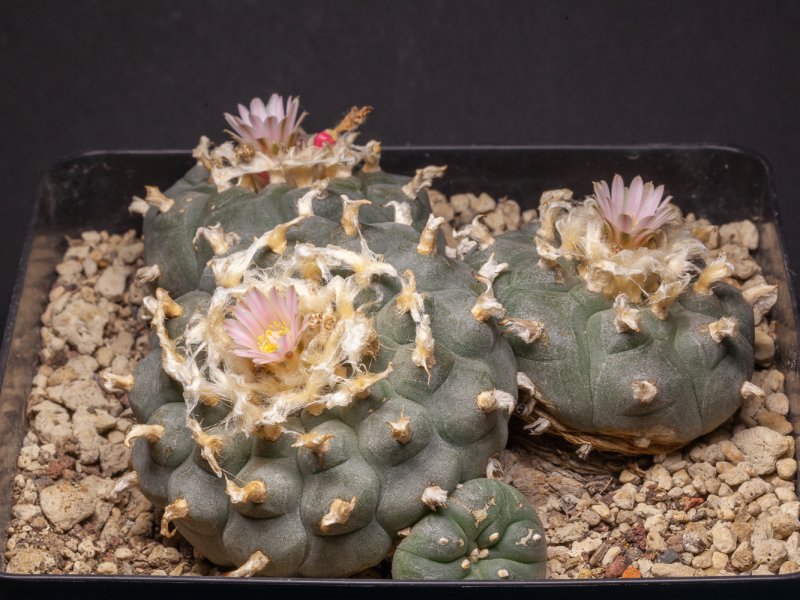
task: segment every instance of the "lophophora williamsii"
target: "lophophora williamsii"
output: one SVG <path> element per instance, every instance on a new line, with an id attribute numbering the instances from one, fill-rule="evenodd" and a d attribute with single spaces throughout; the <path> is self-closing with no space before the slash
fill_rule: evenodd
<path id="1" fill-rule="evenodd" d="M 726 280 L 732 271 L 724 256 L 714 256 L 702 242 L 705 232 L 686 220 L 660 187 L 636 177 L 627 188 L 618 174 L 610 186 L 605 182 L 595 183 L 593 195 L 577 202 L 567 188 L 545 192 L 540 200 L 539 219 L 524 229 L 494 237 L 465 234 L 467 261 L 484 275 L 487 310 L 481 316 L 504 326 L 517 358 L 527 401 L 519 406 L 531 432 L 551 431 L 578 445 L 581 455 L 595 449 L 634 454 L 667 453 L 718 427 L 735 413 L 745 396 L 762 392 L 749 382 L 753 369 L 754 318 L 752 305 L 774 300 L 775 286 L 763 286 L 744 295 Z"/>
<path id="2" fill-rule="evenodd" d="M 198 166 L 165 193 L 151 187 L 148 199 L 135 199 L 133 209 L 144 213 L 147 264 L 138 279 L 153 292 L 143 304 L 158 343 L 136 369 L 134 381 L 116 382 L 130 389 L 130 405 L 139 423 L 128 433 L 140 490 L 163 511 L 162 534 L 181 533 L 203 555 L 237 575 L 346 576 L 383 561 L 400 532 L 445 502 L 459 483 L 483 475 L 489 457 L 506 446 L 508 418 L 518 398 L 516 365 L 511 348 L 494 323 L 479 321 L 471 314 L 484 289 L 465 264 L 444 257 L 424 190 L 444 169 L 429 166 L 410 178 L 381 172 L 375 143 L 355 147 L 353 129 L 366 111 L 352 111 L 340 126 L 313 136 L 301 132 L 293 99 L 285 110 L 276 99 L 256 103 L 229 119 L 237 140 L 210 150 L 207 141 L 197 150 Z"/>

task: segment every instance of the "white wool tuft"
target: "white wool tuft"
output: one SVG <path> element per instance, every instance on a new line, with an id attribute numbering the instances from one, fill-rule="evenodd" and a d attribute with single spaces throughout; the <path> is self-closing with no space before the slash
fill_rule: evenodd
<path id="1" fill-rule="evenodd" d="M 272 267 L 260 269 L 252 262 L 259 250 L 277 245 L 282 253 L 286 228 L 297 222 L 298 218 L 258 237 L 248 249 L 211 261 L 218 284 L 204 311 L 196 313 L 190 318 L 179 344 L 167 333 L 166 320 L 180 308 L 161 288 L 150 302 L 152 324 L 162 349 L 162 364 L 165 372 L 182 385 L 187 406 L 187 425 L 211 469 L 220 477 L 228 476 L 216 461 L 219 452 L 237 432 L 271 438 L 288 431 L 283 426 L 290 416 L 304 409 L 314 410 L 347 405 L 369 393 L 369 388 L 389 376 L 392 366 L 378 373 L 368 372 L 367 360 L 378 350 L 378 339 L 373 318 L 368 313 L 371 303 L 355 302 L 377 277 L 386 276 L 399 280 L 403 290 L 398 297 L 398 307 L 414 322 L 417 332 L 413 361 L 428 373 L 435 362 L 430 316 L 424 312 L 424 303 L 410 270 L 400 277 L 394 268 L 371 251 L 363 239 L 359 253 L 336 246 L 318 247 L 308 244 L 296 244 L 294 252 L 280 255 Z M 224 325 L 232 307 L 254 287 L 265 294 L 274 288 L 283 294 L 290 286 L 296 290 L 299 304 L 298 312 L 308 321 L 298 349 L 282 362 L 257 367 L 248 359 L 233 355 Z M 206 429 L 192 417 L 192 411 L 199 403 L 214 405 L 221 402 L 232 408 L 228 416 L 212 429 Z"/>
<path id="2" fill-rule="evenodd" d="M 664 319 L 670 304 L 701 274 L 697 265 L 709 262 L 709 251 L 700 240 L 694 237 L 683 219 L 677 218 L 661 227 L 646 246 L 631 248 L 620 248 L 611 241 L 606 225 L 593 197 L 575 204 L 561 189 L 542 195 L 540 227 L 534 238 L 541 265 L 546 268 L 557 268 L 559 260 L 577 261 L 577 272 L 585 280 L 589 290 L 614 299 L 624 293 L 632 305 L 650 305 L 654 313 Z"/>

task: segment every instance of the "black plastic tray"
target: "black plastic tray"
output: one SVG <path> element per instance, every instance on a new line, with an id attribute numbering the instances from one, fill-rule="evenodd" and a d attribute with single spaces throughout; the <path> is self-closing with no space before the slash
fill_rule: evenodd
<path id="1" fill-rule="evenodd" d="M 779 285 L 779 301 L 774 309 L 780 365 L 784 369 L 795 434 L 800 430 L 800 390 L 796 302 L 781 232 L 780 218 L 770 168 L 763 158 L 747 150 L 721 146 L 591 147 L 421 147 L 385 148 L 382 163 L 385 171 L 412 174 L 415 168 L 430 164 L 449 164 L 447 176 L 436 185 L 444 192 L 485 191 L 496 196 L 509 195 L 527 208 L 536 207 L 541 190 L 568 186 L 580 196 L 591 192 L 591 182 L 620 173 L 627 180 L 637 174 L 665 185 L 681 208 L 720 223 L 748 218 L 757 223 L 762 241 L 757 256 L 768 281 Z M 87 228 L 119 231 L 139 226 L 140 219 L 129 216 L 126 208 L 133 194 L 142 194 L 144 184 L 166 187 L 194 163 L 186 151 L 158 151 L 150 152 L 97 152 L 61 161 L 50 168 L 43 180 L 24 248 L 0 356 L 2 387 L 0 391 L 0 566 L 5 553 L 6 530 L 11 510 L 11 485 L 24 432 L 26 400 L 31 387 L 39 344 L 39 320 L 65 246 L 64 235 L 76 236 Z M 587 595 L 612 598 L 673 597 L 685 593 L 724 593 L 736 598 L 758 593 L 783 597 L 800 593 L 800 574 L 762 577 L 742 576 L 682 579 L 600 580 L 551 580 L 527 582 L 474 582 L 430 583 L 381 580 L 239 579 L 189 577 L 36 575 L 30 576 L 0 574 L 0 598 L 87 598 L 101 595 L 121 598 L 242 598 L 264 593 L 271 598 L 305 597 L 330 598 L 399 598 L 421 593 L 463 599 L 498 595 L 504 598 Z"/>

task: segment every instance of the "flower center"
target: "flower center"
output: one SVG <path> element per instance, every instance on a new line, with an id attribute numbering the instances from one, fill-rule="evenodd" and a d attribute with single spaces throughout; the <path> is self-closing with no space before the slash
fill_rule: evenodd
<path id="1" fill-rule="evenodd" d="M 281 337 L 287 336 L 290 332 L 289 326 L 283 321 L 275 321 L 265 329 L 263 334 L 257 337 L 259 351 L 266 353 L 270 353 L 275 352 L 278 348 L 278 343 Z"/>

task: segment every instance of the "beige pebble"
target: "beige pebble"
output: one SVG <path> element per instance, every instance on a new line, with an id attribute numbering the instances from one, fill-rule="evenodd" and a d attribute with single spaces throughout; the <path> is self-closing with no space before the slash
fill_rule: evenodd
<path id="1" fill-rule="evenodd" d="M 727 261 L 733 266 L 733 276 L 740 280 L 746 280 L 761 272 L 761 268 L 750 255 L 748 250 L 741 246 L 729 243 L 721 245 L 720 252 L 724 254 Z"/>
<path id="2" fill-rule="evenodd" d="M 704 483 L 708 493 L 717 495 L 721 487 L 721 482 L 714 477 L 708 477 Z"/>
<path id="3" fill-rule="evenodd" d="M 797 471 L 797 461 L 792 458 L 786 458 L 780 459 L 776 462 L 776 470 L 779 477 L 786 480 L 792 479 Z"/>
<path id="4" fill-rule="evenodd" d="M 427 192 L 430 205 L 448 203 L 448 199 L 446 195 L 439 191 L 433 188 L 429 188 Z"/>
<path id="5" fill-rule="evenodd" d="M 106 346 L 102 346 L 96 351 L 95 356 L 99 366 L 104 368 L 109 366 L 114 357 L 114 351 L 110 347 Z"/>
<path id="6" fill-rule="evenodd" d="M 666 542 L 663 537 L 659 532 L 655 531 L 651 531 L 647 533 L 646 540 L 646 547 L 648 551 L 658 552 L 662 552 L 666 550 L 667 546 Z"/>
<path id="7" fill-rule="evenodd" d="M 660 563 L 654 563 L 652 566 L 652 573 L 654 577 L 691 577 L 695 575 L 696 570 L 692 567 L 677 562 L 672 564 Z"/>
<path id="8" fill-rule="evenodd" d="M 83 266 L 81 262 L 74 260 L 68 260 L 56 265 L 56 272 L 60 275 L 63 280 L 70 281 L 74 281 L 76 275 L 82 272 Z"/>
<path id="9" fill-rule="evenodd" d="M 735 465 L 745 460 L 745 455 L 731 440 L 723 440 L 718 443 L 719 448 L 722 452 L 726 459 Z"/>
<path id="10" fill-rule="evenodd" d="M 728 560 L 728 556 L 721 552 L 713 552 L 712 557 L 712 565 L 714 569 L 723 570 L 727 566 Z"/>
<path id="11" fill-rule="evenodd" d="M 473 195 L 470 199 L 470 208 L 476 213 L 482 214 L 487 213 L 495 209 L 496 205 L 496 201 L 487 193 L 481 193 L 478 197 Z"/>
<path id="12" fill-rule="evenodd" d="M 598 525 L 601 521 L 600 516 L 595 511 L 591 509 L 586 509 L 581 515 L 582 520 L 586 522 L 591 527 Z"/>
<path id="13" fill-rule="evenodd" d="M 134 552 L 130 548 L 124 547 L 118 547 L 114 552 L 114 557 L 120 560 L 128 560 L 134 556 Z"/>
<path id="14" fill-rule="evenodd" d="M 777 539 L 787 539 L 793 532 L 800 530 L 800 520 L 794 516 L 782 511 L 779 511 L 768 520 Z"/>
<path id="15" fill-rule="evenodd" d="M 619 508 L 625 510 L 632 510 L 635 504 L 635 498 L 636 488 L 631 484 L 624 484 L 613 496 L 613 503 Z"/>
<path id="16" fill-rule="evenodd" d="M 737 486 L 745 482 L 750 478 L 746 471 L 739 467 L 733 467 L 724 471 L 719 475 L 719 479 L 730 486 Z"/>
<path id="17" fill-rule="evenodd" d="M 697 569 L 706 569 L 712 567 L 713 562 L 712 559 L 712 551 L 707 550 L 694 557 L 691 561 L 691 566 Z"/>
<path id="18" fill-rule="evenodd" d="M 89 495 L 85 486 L 77 486 L 67 481 L 63 481 L 43 489 L 40 495 L 42 511 L 49 521 L 62 530 L 68 530 L 93 514 L 95 510 L 96 499 Z"/>
<path id="19" fill-rule="evenodd" d="M 731 527 L 719 521 L 711 530 L 712 544 L 716 550 L 725 554 L 731 554 L 736 548 L 736 537 Z"/>
<path id="20" fill-rule="evenodd" d="M 521 221 L 521 210 L 519 205 L 516 201 L 504 198 L 500 200 L 498 207 L 503 216 L 507 229 L 512 230 L 520 229 Z"/>
<path id="21" fill-rule="evenodd" d="M 768 371 L 764 379 L 762 388 L 774 392 L 784 392 L 785 376 L 782 372 L 774 368 Z"/>
<path id="22" fill-rule="evenodd" d="M 110 300 L 117 300 L 121 299 L 127 284 L 127 277 L 132 272 L 130 268 L 117 265 L 111 265 L 102 272 L 95 284 L 95 291 Z"/>
<path id="23" fill-rule="evenodd" d="M 96 572 L 99 574 L 113 575 L 117 574 L 118 570 L 116 563 L 106 561 L 101 563 L 97 565 Z"/>
<path id="24" fill-rule="evenodd" d="M 104 329 L 109 320 L 108 310 L 102 305 L 90 303 L 82 299 L 76 299 L 66 305 L 64 309 L 53 316 L 53 328 L 58 335 L 73 345 L 79 352 L 88 354 L 94 351 L 102 342 Z"/>
<path id="25" fill-rule="evenodd" d="M 784 416 L 788 414 L 789 410 L 789 400 L 785 393 L 780 392 L 776 392 L 767 396 L 765 403 L 765 407 L 770 411 Z"/>
<path id="26" fill-rule="evenodd" d="M 83 268 L 84 272 L 87 277 L 92 277 L 96 274 L 98 270 L 98 266 L 96 262 L 90 257 L 86 257 L 83 262 Z"/>
<path id="27" fill-rule="evenodd" d="M 732 440 L 746 456 L 747 460 L 753 464 L 760 476 L 774 472 L 775 462 L 786 454 L 790 447 L 790 439 L 768 428 L 762 426 L 742 430 L 733 435 Z"/>
<path id="28" fill-rule="evenodd" d="M 455 194 L 450 197 L 450 203 L 456 213 L 461 213 L 468 209 L 470 205 L 470 198 L 473 194 Z"/>
<path id="29" fill-rule="evenodd" d="M 776 572 L 787 556 L 787 552 L 785 544 L 781 541 L 773 539 L 767 539 L 755 543 L 753 547 L 753 556 L 756 564 L 765 566 L 772 572 Z"/>
<path id="30" fill-rule="evenodd" d="M 49 573 L 56 565 L 56 558 L 51 554 L 43 549 L 33 548 L 23 548 L 14 553 L 6 566 L 6 572 L 14 574 L 40 574 Z"/>
<path id="31" fill-rule="evenodd" d="M 493 234 L 497 234 L 501 233 L 505 230 L 506 226 L 505 218 L 499 210 L 494 210 L 487 213 L 484 218 L 484 223 L 490 230 Z"/>
<path id="32" fill-rule="evenodd" d="M 755 562 L 751 545 L 746 541 L 741 543 L 733 553 L 731 557 L 731 564 L 737 569 L 741 571 L 749 570 Z"/>
<path id="33" fill-rule="evenodd" d="M 612 513 L 610 509 L 606 504 L 601 502 L 597 504 L 592 505 L 591 508 L 594 512 L 598 514 L 603 521 L 610 521 L 612 518 Z"/>
<path id="34" fill-rule="evenodd" d="M 741 246 L 749 250 L 757 250 L 759 243 L 759 235 L 757 227 L 749 220 L 724 224 L 719 227 L 719 235 L 721 243 L 726 244 L 733 244 Z"/>
<path id="35" fill-rule="evenodd" d="M 525 224 L 532 222 L 538 218 L 538 213 L 536 209 L 529 209 L 522 212 L 522 223 Z"/>
<path id="36" fill-rule="evenodd" d="M 772 430 L 782 435 L 788 435 L 793 432 L 793 428 L 790 422 L 783 416 L 779 414 L 765 410 L 763 410 L 756 415 L 756 420 L 759 424 Z"/>
<path id="37" fill-rule="evenodd" d="M 775 339 L 766 332 L 759 328 L 755 329 L 754 354 L 754 358 L 757 364 L 761 366 L 768 366 L 772 361 L 776 352 Z"/>
<path id="38" fill-rule="evenodd" d="M 122 247 L 119 251 L 118 255 L 121 260 L 127 264 L 133 264 L 144 252 L 144 244 L 138 241 Z"/>
<path id="39" fill-rule="evenodd" d="M 455 212 L 452 205 L 447 203 L 435 204 L 432 203 L 432 213 L 437 217 L 442 217 L 447 221 L 451 221 L 455 216 Z"/>
<path id="40" fill-rule="evenodd" d="M 773 487 L 761 478 L 754 478 L 742 484 L 738 490 L 745 502 L 750 502 L 772 491 Z"/>
<path id="41" fill-rule="evenodd" d="M 792 560 L 788 560 L 781 565 L 778 572 L 782 575 L 796 573 L 800 571 L 800 565 L 796 562 Z"/>
<path id="42" fill-rule="evenodd" d="M 94 246 L 98 245 L 101 241 L 101 235 L 99 232 L 92 230 L 81 232 L 81 239 L 85 242 L 90 246 Z"/>

